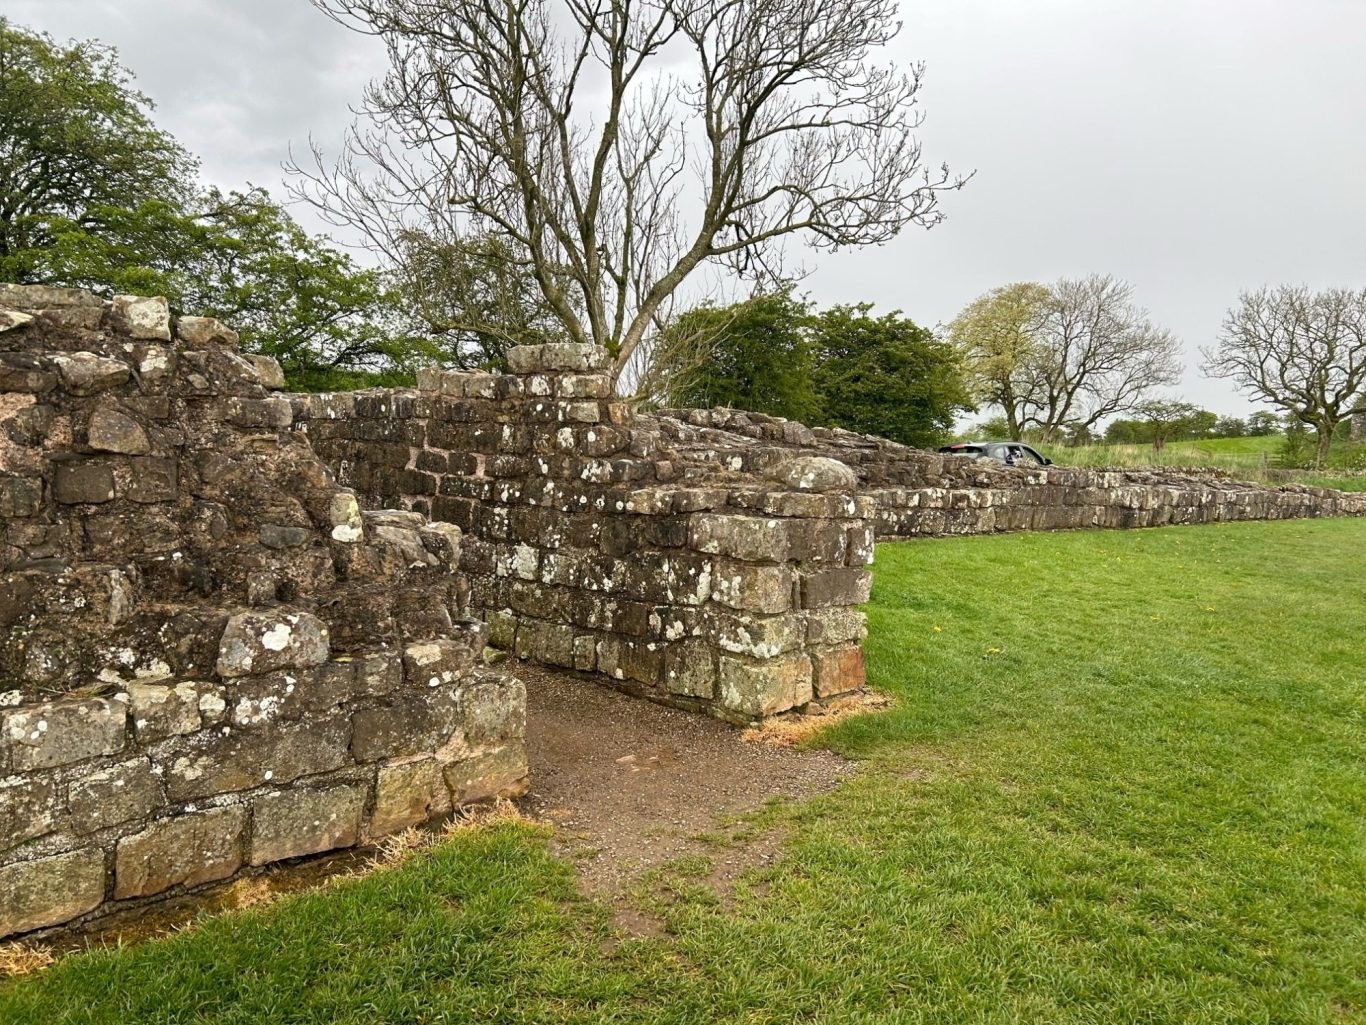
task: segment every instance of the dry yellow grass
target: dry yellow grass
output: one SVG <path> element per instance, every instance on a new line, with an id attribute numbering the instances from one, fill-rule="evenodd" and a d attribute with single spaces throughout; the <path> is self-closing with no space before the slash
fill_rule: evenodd
<path id="1" fill-rule="evenodd" d="M 54 955 L 47 949 L 22 942 L 0 943 L 0 977 L 24 975 L 34 972 L 46 967 L 55 961 Z"/>
<path id="2" fill-rule="evenodd" d="M 886 709 L 894 703 L 888 695 L 871 691 L 836 700 L 812 712 L 804 714 L 798 713 L 773 718 L 744 730 L 740 738 L 746 742 L 789 748 L 796 747 L 836 722 L 849 717 Z"/>

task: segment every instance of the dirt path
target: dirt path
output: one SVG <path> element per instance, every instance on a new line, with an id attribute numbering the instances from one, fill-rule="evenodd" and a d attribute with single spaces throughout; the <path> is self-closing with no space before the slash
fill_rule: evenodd
<path id="1" fill-rule="evenodd" d="M 716 875 L 729 878 L 751 864 L 760 864 L 772 856 L 776 844 L 769 842 L 719 848 L 693 840 L 699 834 L 717 832 L 720 818 L 756 810 L 771 798 L 800 799 L 830 788 L 853 771 L 853 764 L 828 752 L 791 750 L 742 741 L 740 729 L 704 716 L 662 707 L 586 680 L 522 664 L 513 669 L 527 684 L 531 790 L 519 803 L 526 814 L 555 824 L 557 845 L 574 859 L 588 893 L 613 898 L 642 873 L 688 853 L 706 853 L 716 864 Z"/>

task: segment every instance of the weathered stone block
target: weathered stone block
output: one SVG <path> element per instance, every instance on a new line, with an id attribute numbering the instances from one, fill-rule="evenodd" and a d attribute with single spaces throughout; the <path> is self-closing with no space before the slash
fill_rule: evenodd
<path id="1" fill-rule="evenodd" d="M 65 460 L 54 465 L 53 494 L 57 502 L 65 504 L 98 504 L 111 501 L 115 495 L 113 464 L 104 460 Z"/>
<path id="2" fill-rule="evenodd" d="M 154 752 L 158 765 L 163 769 L 169 800 L 176 803 L 257 787 L 265 783 L 282 784 L 302 776 L 328 772 L 348 764 L 349 723 L 329 719 L 321 722 L 275 723 L 252 729 L 226 727 L 165 743 Z"/>
<path id="3" fill-rule="evenodd" d="M 200 701 L 207 686 L 188 681 L 173 685 L 131 683 L 126 686 L 136 737 L 140 743 L 147 744 L 169 737 L 193 732 L 201 727 Z"/>
<path id="4" fill-rule="evenodd" d="M 41 359 L 31 354 L 16 352 L 0 352 L 0 392 L 24 393 L 41 395 L 51 390 L 57 383 L 58 375 L 46 367 Z"/>
<path id="5" fill-rule="evenodd" d="M 238 342 L 238 334 L 216 319 L 208 317 L 184 316 L 177 318 L 175 326 L 178 337 L 187 345 L 198 348 L 210 345 L 235 346 Z"/>
<path id="6" fill-rule="evenodd" d="M 803 608 L 819 608 L 831 606 L 864 604 L 869 600 L 872 576 L 869 571 L 857 568 L 844 568 L 801 574 L 801 596 Z"/>
<path id="7" fill-rule="evenodd" d="M 0 519 L 13 519 L 34 516 L 42 506 L 42 480 L 38 478 L 17 476 L 2 476 L 0 480 Z"/>
<path id="8" fill-rule="evenodd" d="M 288 428 L 293 421 L 293 408 L 288 399 L 281 397 L 272 397 L 264 399 L 255 399 L 232 397 L 227 400 L 225 419 L 235 426 L 251 429 L 262 428 L 280 430 Z"/>
<path id="9" fill-rule="evenodd" d="M 119 899 L 151 895 L 178 885 L 192 887 L 231 876 L 242 865 L 241 842 L 247 819 L 244 808 L 233 806 L 179 814 L 153 823 L 141 832 L 122 838 L 116 848 L 114 898 Z"/>
<path id="10" fill-rule="evenodd" d="M 66 389 L 76 396 L 88 396 L 117 387 L 125 383 L 130 377 L 130 367 L 121 361 L 97 355 L 91 352 L 55 353 L 51 358 Z"/>
<path id="11" fill-rule="evenodd" d="M 104 858 L 101 850 L 90 848 L 0 867 L 0 938 L 69 921 L 95 908 L 103 901 L 105 882 Z"/>
<path id="12" fill-rule="evenodd" d="M 0 779 L 0 853 L 28 840 L 52 832 L 64 818 L 64 812 L 57 802 L 60 794 L 54 772 L 31 772 Z"/>
<path id="13" fill-rule="evenodd" d="M 732 608 L 771 614 L 786 611 L 793 607 L 794 578 L 792 569 L 785 565 L 758 565 L 717 562 L 712 575 L 711 592 L 713 599 Z"/>
<path id="14" fill-rule="evenodd" d="M 808 703 L 812 698 L 812 666 L 808 655 L 800 653 L 763 661 L 748 661 L 721 655 L 718 666 L 718 697 L 723 707 L 746 716 L 760 717 L 777 714 Z"/>
<path id="15" fill-rule="evenodd" d="M 444 774 L 453 802 L 458 805 L 500 797 L 516 796 L 526 791 L 528 766 L 525 744 L 516 742 L 446 765 Z"/>
<path id="16" fill-rule="evenodd" d="M 146 430 L 135 420 L 111 407 L 100 407 L 92 413 L 88 426 L 87 437 L 90 447 L 98 450 L 131 455 L 141 455 L 149 452 L 150 444 Z"/>
<path id="17" fill-rule="evenodd" d="M 717 675 L 712 644 L 705 639 L 691 639 L 670 644 L 665 648 L 664 671 L 664 686 L 670 694 L 711 699 L 714 694 Z"/>
<path id="18" fill-rule="evenodd" d="M 115 321 L 123 327 L 132 339 L 171 341 L 169 305 L 164 297 L 144 297 L 120 295 L 114 297 L 112 310 Z"/>
<path id="19" fill-rule="evenodd" d="M 350 750 L 357 762 L 367 763 L 422 754 L 442 747 L 461 736 L 463 722 L 457 689 L 449 686 L 434 688 L 422 687 L 420 692 L 387 706 L 362 710 L 355 714 Z"/>
<path id="20" fill-rule="evenodd" d="M 526 711 L 526 688 L 520 679 L 499 672 L 476 670 L 460 694 L 464 712 L 466 738 L 472 744 L 481 745 L 525 736 Z"/>
<path id="21" fill-rule="evenodd" d="M 5 713 L 0 720 L 0 742 L 8 751 L 12 767 L 19 771 L 69 764 L 118 752 L 124 746 L 127 711 L 127 703 L 116 699 L 93 698 L 89 699 L 69 699 L 25 707 Z"/>
<path id="22" fill-rule="evenodd" d="M 445 782 L 441 765 L 434 757 L 381 767 L 377 775 L 374 807 L 367 830 L 369 836 L 380 836 L 424 823 L 447 814 L 451 811 L 451 797 Z"/>
<path id="23" fill-rule="evenodd" d="M 298 788 L 260 797 L 253 802 L 253 831 L 250 853 L 250 863 L 257 866 L 280 860 L 353 845 L 359 840 L 361 816 L 366 797 L 366 789 L 357 783 L 317 789 Z"/>
<path id="24" fill-rule="evenodd" d="M 770 562 L 782 562 L 787 559 L 790 543 L 786 522 L 780 519 L 743 516 L 734 516 L 711 513 L 697 513 L 691 516 L 688 539 L 689 546 L 699 551 L 745 561 Z"/>
<path id="25" fill-rule="evenodd" d="M 826 698 L 861 690 L 865 684 L 865 665 L 863 649 L 855 644 L 842 647 L 817 651 L 812 656 L 814 697 Z"/>
<path id="26" fill-rule="evenodd" d="M 223 677 L 234 677 L 286 668 L 302 668 L 321 664 L 328 659 L 329 650 L 327 626 L 314 615 L 303 612 L 272 611 L 241 613 L 230 618 L 220 642 L 216 671 Z"/>
<path id="27" fill-rule="evenodd" d="M 708 639 L 721 651 L 761 659 L 766 659 L 802 647 L 806 640 L 808 623 L 797 613 L 783 613 L 771 615 L 718 610 L 708 611 L 706 624 Z"/>
<path id="28" fill-rule="evenodd" d="M 69 784 L 70 829 L 77 834 L 86 834 L 146 816 L 164 803 L 160 782 L 153 773 L 150 760 L 145 756 L 131 759 L 81 776 Z"/>

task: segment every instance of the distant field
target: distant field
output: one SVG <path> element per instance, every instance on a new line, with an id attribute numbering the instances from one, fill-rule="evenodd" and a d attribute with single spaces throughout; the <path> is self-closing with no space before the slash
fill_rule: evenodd
<path id="1" fill-rule="evenodd" d="M 1231 470 L 1262 470 L 1274 465 L 1284 439 L 1279 435 L 1171 442 L 1158 453 L 1148 444 L 1107 445 L 1103 444 L 1068 448 L 1059 446 L 1049 447 L 1047 454 L 1059 465 L 1101 466 L 1135 466 L 1158 465 L 1200 466 Z"/>
<path id="2" fill-rule="evenodd" d="M 1149 444 L 1093 445 L 1072 448 L 1061 446 L 1041 446 L 1047 456 L 1061 466 L 1117 466 L 1121 467 L 1170 466 L 1206 468 L 1221 470 L 1241 478 L 1271 484 L 1294 484 L 1350 491 L 1366 491 L 1366 475 L 1361 469 L 1345 470 L 1338 467 L 1366 465 L 1366 445 L 1339 442 L 1335 446 L 1328 465 L 1321 471 L 1285 469 L 1277 465 L 1285 442 L 1282 435 L 1170 442 L 1158 453 Z"/>

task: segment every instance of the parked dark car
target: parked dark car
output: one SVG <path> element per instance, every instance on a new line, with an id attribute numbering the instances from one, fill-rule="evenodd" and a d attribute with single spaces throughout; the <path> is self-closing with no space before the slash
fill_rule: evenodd
<path id="1" fill-rule="evenodd" d="M 1052 461 L 1044 456 L 1028 445 L 1018 442 L 980 441 L 956 443 L 939 448 L 938 452 L 969 457 L 993 459 L 1008 465 L 1051 465 Z"/>

